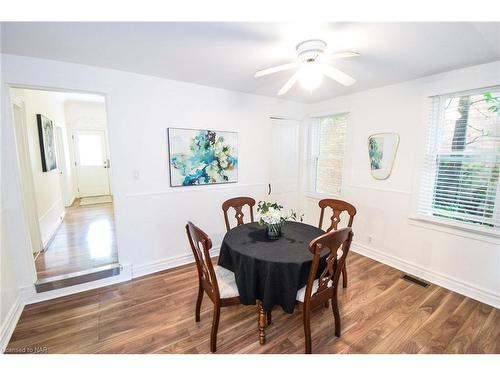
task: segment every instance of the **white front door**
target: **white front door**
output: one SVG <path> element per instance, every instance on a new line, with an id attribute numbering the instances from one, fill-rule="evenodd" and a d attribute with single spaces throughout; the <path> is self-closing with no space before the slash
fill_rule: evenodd
<path id="1" fill-rule="evenodd" d="M 105 135 L 104 131 L 97 130 L 73 131 L 74 148 L 75 152 L 75 162 L 79 195 L 81 197 L 97 196 L 106 195 L 110 195 L 109 178 L 108 168 L 109 168 Z"/>
<path id="2" fill-rule="evenodd" d="M 290 209 L 298 210 L 299 202 L 299 137 L 299 121 L 282 119 L 271 119 L 271 148 L 270 189 L 271 193 L 268 200 L 277 202 L 283 206 L 287 212 Z"/>

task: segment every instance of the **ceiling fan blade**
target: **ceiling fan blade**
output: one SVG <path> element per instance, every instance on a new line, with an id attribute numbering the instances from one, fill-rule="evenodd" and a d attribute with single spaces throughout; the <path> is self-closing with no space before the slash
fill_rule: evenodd
<path id="1" fill-rule="evenodd" d="M 338 52 L 324 55 L 322 58 L 323 61 L 333 60 L 345 58 L 354 57 L 359 56 L 360 54 L 356 52 L 346 51 L 342 52 Z"/>
<path id="2" fill-rule="evenodd" d="M 256 78 L 286 70 L 293 69 L 298 67 L 302 65 L 302 62 L 292 62 L 294 63 L 290 63 L 277 66 L 261 70 L 256 72 L 254 76 Z"/>
<path id="3" fill-rule="evenodd" d="M 291 88 L 296 82 L 298 77 L 298 72 L 296 72 L 285 84 L 280 90 L 279 89 L 278 95 L 283 95 L 288 92 Z"/>
<path id="4" fill-rule="evenodd" d="M 321 64 L 321 69 L 324 75 L 340 83 L 345 86 L 349 86 L 355 83 L 356 81 L 354 78 L 339 70 L 329 65 L 323 64 Z"/>

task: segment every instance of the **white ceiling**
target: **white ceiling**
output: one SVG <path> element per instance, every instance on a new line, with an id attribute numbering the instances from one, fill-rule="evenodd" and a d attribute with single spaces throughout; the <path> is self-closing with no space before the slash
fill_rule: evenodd
<path id="1" fill-rule="evenodd" d="M 122 70 L 267 96 L 274 96 L 290 75 L 290 71 L 256 79 L 252 75 L 259 69 L 289 62 L 295 58 L 295 45 L 304 39 L 321 38 L 328 42 L 327 51 L 351 50 L 361 53 L 359 57 L 336 61 L 333 65 L 358 79 L 353 86 L 346 88 L 326 78 L 320 88 L 311 93 L 306 92 L 297 84 L 284 98 L 307 103 L 468 66 L 500 60 L 500 23 L 338 23 L 316 24 L 286 23 L 75 23 L 20 23 L 2 23 L 2 52 L 78 63 Z"/>

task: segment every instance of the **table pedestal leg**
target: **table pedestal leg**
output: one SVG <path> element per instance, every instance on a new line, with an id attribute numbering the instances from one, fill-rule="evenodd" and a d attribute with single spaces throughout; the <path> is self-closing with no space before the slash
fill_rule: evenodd
<path id="1" fill-rule="evenodd" d="M 261 300 L 257 300 L 258 316 L 259 341 L 261 345 L 264 345 L 266 341 L 265 332 L 267 321 L 267 315 L 263 308 Z"/>

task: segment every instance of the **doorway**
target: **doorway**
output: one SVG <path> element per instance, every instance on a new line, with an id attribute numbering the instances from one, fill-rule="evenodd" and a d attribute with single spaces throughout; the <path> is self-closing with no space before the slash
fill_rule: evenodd
<path id="1" fill-rule="evenodd" d="M 298 210 L 299 176 L 299 121 L 290 119 L 271 118 L 270 131 L 272 142 L 270 164 L 270 180 L 269 193 L 272 200 L 278 202 L 286 208 L 291 209 Z"/>
<path id="2" fill-rule="evenodd" d="M 77 188 L 80 198 L 103 196 L 110 196 L 110 187 L 109 170 L 110 164 L 108 155 L 107 144 L 104 131 L 100 130 L 73 130 L 73 139 L 75 154 L 75 165 L 77 180 Z"/>
<path id="3" fill-rule="evenodd" d="M 108 143 L 105 98 L 99 95 L 21 88 L 11 88 L 12 116 L 15 131 L 24 209 L 33 252 L 37 255 L 33 257 L 38 280 L 35 285 L 38 292 L 69 286 L 119 274 L 118 251 L 116 246 L 111 181 L 111 165 Z"/>

